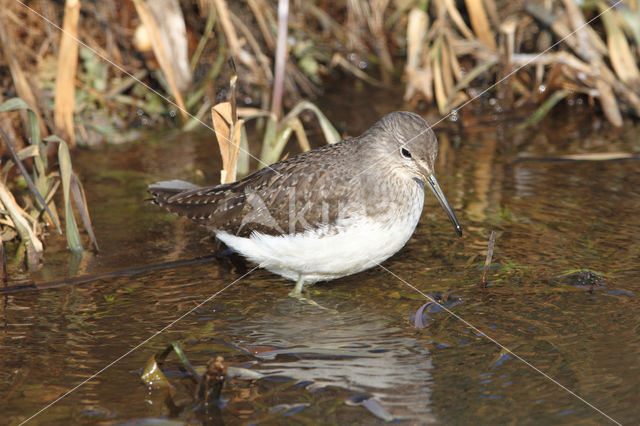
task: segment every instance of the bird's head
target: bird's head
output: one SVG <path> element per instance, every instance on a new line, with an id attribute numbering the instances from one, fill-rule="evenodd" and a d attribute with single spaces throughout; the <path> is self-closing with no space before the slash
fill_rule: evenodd
<path id="1" fill-rule="evenodd" d="M 384 162 L 390 166 L 392 172 L 421 183 L 426 182 L 449 217 L 459 236 L 462 234 L 460 225 L 435 177 L 434 166 L 438 151 L 438 142 L 434 132 L 423 118 L 412 112 L 393 112 L 384 116 L 372 129 L 377 129 L 378 136 L 376 137 L 378 154 L 382 153 L 388 159 Z"/>

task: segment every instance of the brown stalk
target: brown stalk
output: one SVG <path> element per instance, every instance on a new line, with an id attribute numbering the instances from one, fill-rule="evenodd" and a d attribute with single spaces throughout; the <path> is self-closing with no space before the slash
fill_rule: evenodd
<path id="1" fill-rule="evenodd" d="M 6 255 L 4 246 L 4 242 L 0 234 L 0 254 L 2 265 L 2 278 L 4 285 L 5 289 L 8 285 L 8 277 L 7 268 Z"/>
<path id="2" fill-rule="evenodd" d="M 231 56 L 238 58 L 241 58 L 241 45 L 234 27 L 231 21 L 227 4 L 224 0 L 212 0 L 218 12 L 221 25 L 231 52 Z"/>
<path id="3" fill-rule="evenodd" d="M 575 41 L 578 51 L 582 52 L 581 54 L 585 59 L 592 60 L 600 57 L 599 53 L 592 46 L 586 28 L 587 28 L 586 21 L 583 14 L 574 0 L 562 0 L 563 5 L 564 5 L 572 32 L 572 37 Z"/>
<path id="4" fill-rule="evenodd" d="M 347 18 L 345 27 L 348 34 L 346 41 L 347 43 L 347 48 L 352 51 L 363 51 L 367 49 L 364 46 L 361 28 L 363 28 L 366 24 L 366 20 L 362 2 L 358 0 L 347 0 L 346 4 L 347 8 Z"/>
<path id="5" fill-rule="evenodd" d="M 503 80 L 499 87 L 501 97 L 505 100 L 505 104 L 510 108 L 513 106 L 514 98 L 511 81 L 512 77 L 511 73 L 513 68 L 512 59 L 515 49 L 515 32 L 517 27 L 517 23 L 515 19 L 507 19 L 500 27 L 500 31 L 504 34 L 503 53 L 504 61 L 500 80 Z"/>
<path id="6" fill-rule="evenodd" d="M 605 115 L 613 124 L 622 125 L 621 117 L 618 108 L 614 93 L 628 102 L 634 110 L 637 115 L 640 115 L 640 96 L 617 79 L 613 73 L 603 64 L 597 67 L 594 67 L 582 61 L 572 54 L 565 52 L 557 52 L 534 56 L 535 55 L 522 54 L 514 55 L 514 63 L 516 66 L 529 64 L 534 65 L 540 65 L 563 64 L 570 67 L 576 71 L 584 73 L 590 81 L 595 82 L 601 81 L 605 85 L 593 83 L 590 84 L 599 91 L 599 96 L 602 101 L 606 103 L 605 112 L 608 111 Z M 587 83 L 586 79 L 583 83 Z M 620 119 L 616 118 L 620 115 Z"/>
<path id="7" fill-rule="evenodd" d="M 455 39 L 451 31 L 447 28 L 445 28 L 444 33 L 444 38 L 446 42 L 446 47 L 449 52 L 449 57 L 451 61 L 451 67 L 456 81 L 459 81 L 463 79 L 465 74 L 462 69 L 457 57 L 456 52 L 453 46 Z"/>
<path id="8" fill-rule="evenodd" d="M 176 83 L 172 65 L 168 56 L 158 28 L 157 23 L 147 5 L 143 0 L 133 0 L 137 12 L 140 18 L 142 23 L 146 29 L 151 40 L 154 54 L 166 78 L 183 118 L 187 119 L 187 114 L 183 99 Z"/>
<path id="9" fill-rule="evenodd" d="M 330 65 L 332 67 L 339 66 L 345 70 L 351 73 L 356 77 L 376 87 L 382 87 L 385 85 L 383 83 L 371 77 L 359 68 L 338 53 L 335 53 L 332 58 Z"/>
<path id="10" fill-rule="evenodd" d="M 40 129 L 41 134 L 44 135 L 47 133 L 47 129 L 42 118 L 43 117 L 34 94 L 27 78 L 21 67 L 16 53 L 13 48 L 13 40 L 8 33 L 8 28 L 5 17 L 0 12 L 0 44 L 4 57 L 8 63 L 13 82 L 15 86 L 18 96 L 23 99 L 36 115 Z"/>
<path id="11" fill-rule="evenodd" d="M 266 4 L 264 0 L 248 0 L 249 7 L 250 7 L 255 17 L 262 34 L 265 42 L 269 51 L 273 50 L 275 46 L 275 42 L 274 37 L 265 16 L 268 12 L 270 10 L 268 5 Z"/>
<path id="12" fill-rule="evenodd" d="M 414 7 L 408 14 L 407 35 L 407 56 L 405 66 L 405 77 L 407 81 L 404 98 L 406 100 L 410 100 L 416 92 L 422 91 L 420 80 L 420 74 L 424 72 L 420 68 L 422 61 L 423 48 L 426 47 L 425 38 L 429 24 L 429 18 L 427 13 L 422 10 Z"/>
<path id="13" fill-rule="evenodd" d="M 610 123 L 617 127 L 621 127 L 623 123 L 621 112 L 620 112 L 616 98 L 610 85 L 601 80 L 596 80 L 595 85 L 599 93 L 598 97 L 606 117 Z"/>
<path id="14" fill-rule="evenodd" d="M 78 28 L 79 14 L 81 6 L 80 0 L 67 0 L 65 6 L 63 24 L 63 30 L 61 35 L 57 68 L 56 85 L 54 101 L 54 121 L 57 134 L 69 143 L 70 147 L 76 147 L 75 137 L 74 122 L 75 81 L 77 69 L 78 55 L 78 45 L 76 41 L 78 34 Z"/>
<path id="15" fill-rule="evenodd" d="M 159 33 L 166 56 L 169 60 L 175 85 L 179 92 L 186 91 L 191 84 L 192 78 L 188 55 L 188 45 L 185 20 L 180 5 L 179 0 L 147 0 L 145 4 L 153 17 Z"/>
<path id="16" fill-rule="evenodd" d="M 447 105 L 447 98 L 444 85 L 442 73 L 442 57 L 440 53 L 443 45 L 439 42 L 435 52 L 436 53 L 433 57 L 432 64 L 434 79 L 434 90 L 437 107 L 440 114 L 445 114 Z"/>
<path id="17" fill-rule="evenodd" d="M 446 38 L 443 36 L 441 39 L 440 49 L 440 53 L 442 62 L 442 75 L 445 94 L 449 97 L 453 96 L 453 89 L 455 85 L 452 68 L 450 56 L 449 55 L 450 51 L 447 45 L 448 44 Z"/>
<path id="18" fill-rule="evenodd" d="M 368 22 L 369 28 L 375 39 L 375 47 L 380 60 L 382 78 L 387 87 L 391 82 L 391 74 L 393 70 L 393 65 L 391 56 L 388 50 L 388 45 L 385 34 L 384 21 L 384 12 L 389 4 L 389 0 L 370 0 L 367 23 Z"/>
<path id="19" fill-rule="evenodd" d="M 260 44 L 255 38 L 250 30 L 241 19 L 229 11 L 229 16 L 233 23 L 245 37 L 248 44 L 253 51 L 256 58 L 258 59 L 259 65 L 255 62 L 251 56 L 243 55 L 240 58 L 245 58 L 244 62 L 250 69 L 250 75 L 261 78 L 257 83 L 260 84 L 266 84 L 272 77 L 272 73 L 270 67 L 270 59 L 261 51 Z"/>
<path id="20" fill-rule="evenodd" d="M 448 14 L 462 35 L 466 38 L 470 40 L 474 38 L 472 31 L 467 26 L 455 5 L 454 0 L 442 0 L 446 8 Z"/>
<path id="21" fill-rule="evenodd" d="M 500 19 L 497 11 L 497 7 L 494 0 L 483 0 L 483 1 L 489 20 L 494 27 L 498 27 L 500 24 Z"/>
<path id="22" fill-rule="evenodd" d="M 616 12 L 612 11 L 607 13 L 603 13 L 601 17 L 604 25 L 607 36 L 607 44 L 612 67 L 622 82 L 636 88 L 640 87 L 640 71 L 637 66 L 636 62 L 624 33 L 616 21 Z M 605 5 L 600 5 L 602 10 Z"/>
<path id="23" fill-rule="evenodd" d="M 487 16 L 483 3 L 479 0 L 465 0 L 465 1 L 473 29 L 479 40 L 493 51 L 496 51 L 496 44 Z"/>
<path id="24" fill-rule="evenodd" d="M 487 280 L 486 280 L 489 267 L 491 263 L 494 251 L 495 245 L 495 232 L 491 230 L 491 233 L 488 244 L 486 257 L 482 275 L 480 281 L 477 283 L 482 287 L 487 287 Z"/>

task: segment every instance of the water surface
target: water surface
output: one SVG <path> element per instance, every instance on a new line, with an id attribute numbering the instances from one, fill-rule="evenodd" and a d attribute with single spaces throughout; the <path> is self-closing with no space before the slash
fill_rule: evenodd
<path id="1" fill-rule="evenodd" d="M 292 285 L 265 271 L 256 270 L 125 357 L 118 358 L 242 275 L 246 269 L 224 258 L 210 263 L 102 280 L 76 286 L 3 296 L 0 312 L 0 393 L 4 423 L 17 424 L 113 361 L 117 362 L 33 419 L 42 424 L 115 423 L 159 419 L 199 421 L 191 406 L 191 384 L 173 357 L 167 366 L 177 408 L 167 406 L 162 393 L 147 390 L 138 377 L 148 358 L 171 342 L 179 342 L 194 366 L 221 354 L 227 364 L 249 368 L 267 376 L 260 380 L 230 380 L 223 389 L 224 405 L 217 420 L 227 423 L 385 423 L 365 408 L 344 402 L 370 397 L 395 419 L 410 424 L 524 423 L 577 424 L 607 423 L 607 418 L 488 339 L 485 333 L 617 421 L 630 424 L 640 416 L 636 395 L 640 380 L 640 282 L 640 215 L 640 161 L 554 162 L 534 160 L 568 154 L 622 151 L 639 154 L 638 126 L 613 132 L 591 116 L 570 112 L 532 131 L 514 131 L 510 123 L 486 119 L 464 129 L 447 122 L 437 128 L 441 146 L 436 175 L 463 226 L 464 238 L 458 239 L 436 200 L 428 193 L 420 225 L 405 248 L 381 267 L 310 288 L 309 294 L 323 309 L 287 298 Z M 108 148 L 102 152 L 79 152 L 75 161 L 82 175 L 102 252 L 73 258 L 60 238 L 51 234 L 42 268 L 31 273 L 11 267 L 12 285 L 34 280 L 38 282 L 196 257 L 213 252 L 217 246 L 204 230 L 144 202 L 146 185 L 158 179 L 179 178 L 199 182 L 217 182 L 220 163 L 212 136 L 206 133 L 150 135 L 143 143 Z M 345 106 L 328 95 L 329 115 L 345 133 L 358 134 L 384 113 L 402 106 L 391 103 L 387 92 Z M 426 299 L 396 277 L 424 292 L 463 300 L 450 309 L 482 333 L 444 311 L 429 313 L 425 328 L 415 329 L 411 317 Z M 489 231 L 496 230 L 497 244 L 487 288 L 478 287 Z"/>

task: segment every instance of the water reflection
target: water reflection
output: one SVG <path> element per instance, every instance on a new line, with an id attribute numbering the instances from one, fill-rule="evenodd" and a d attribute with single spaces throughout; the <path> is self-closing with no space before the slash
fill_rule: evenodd
<path id="1" fill-rule="evenodd" d="M 390 318 L 361 304 L 342 303 L 335 309 L 322 309 L 290 298 L 276 301 L 273 307 L 248 320 L 227 325 L 224 330 L 237 337 L 234 343 L 251 351 L 261 360 L 255 368 L 263 374 L 286 376 L 305 383 L 308 390 L 332 386 L 343 388 L 353 393 L 367 393 L 372 395 L 397 418 L 432 419 L 430 403 L 432 365 L 430 355 L 425 343 L 390 323 Z M 334 300 L 321 296 L 316 302 L 329 307 Z"/>

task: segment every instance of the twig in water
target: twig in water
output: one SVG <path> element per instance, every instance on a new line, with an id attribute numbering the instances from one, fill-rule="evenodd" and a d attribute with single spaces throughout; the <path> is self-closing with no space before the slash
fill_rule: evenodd
<path id="1" fill-rule="evenodd" d="M 9 286 L 10 287 L 0 288 L 0 294 L 5 294 L 32 291 L 37 291 L 76 285 L 82 284 L 103 279 L 130 276 L 148 272 L 175 268 L 197 264 L 213 262 L 218 259 L 215 255 L 211 255 L 185 260 L 172 261 L 156 264 L 113 271 L 91 275 L 68 278 L 40 283 L 32 283 Z"/>
<path id="2" fill-rule="evenodd" d="M 6 255 L 4 245 L 4 243 L 0 235 L 0 255 L 2 263 L 2 273 L 3 273 L 2 277 L 4 285 L 4 287 L 8 287 L 8 277 L 6 259 Z"/>
<path id="3" fill-rule="evenodd" d="M 484 267 L 482 275 L 478 285 L 484 288 L 488 287 L 486 279 L 488 270 L 491 263 L 494 251 L 495 243 L 495 232 L 491 230 L 491 234 L 489 239 L 486 258 Z"/>

